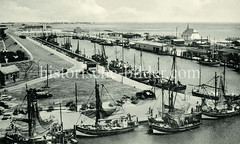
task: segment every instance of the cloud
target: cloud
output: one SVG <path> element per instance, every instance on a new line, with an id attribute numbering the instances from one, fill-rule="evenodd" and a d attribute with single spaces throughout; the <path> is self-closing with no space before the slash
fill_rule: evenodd
<path id="1" fill-rule="evenodd" d="M 111 11 L 105 19 L 109 21 L 119 22 L 123 21 L 121 22 L 131 22 L 142 21 L 144 16 L 147 14 L 140 11 L 138 11 L 134 8 L 126 7 L 120 7 L 115 10 Z"/>
<path id="2" fill-rule="evenodd" d="M 239 8 L 240 2 L 239 0 L 233 0 L 229 1 L 223 0 L 150 0 L 152 1 L 144 0 L 27 0 L 0 0 L 0 21 L 6 22 L 9 21 L 21 21 L 25 22 L 32 21 L 75 21 L 114 22 L 118 21 L 128 22 L 240 22 L 239 16 L 240 10 Z"/>
<path id="3" fill-rule="evenodd" d="M 39 0 L 32 0 L 27 3 L 23 0 L 16 1 L 10 0 L 2 0 L 4 1 L 0 1 L 0 10 L 1 8 L 0 19 L 2 21 L 100 21 L 105 18 L 103 17 L 107 14 L 106 13 L 105 9 L 97 5 L 94 0 Z"/>

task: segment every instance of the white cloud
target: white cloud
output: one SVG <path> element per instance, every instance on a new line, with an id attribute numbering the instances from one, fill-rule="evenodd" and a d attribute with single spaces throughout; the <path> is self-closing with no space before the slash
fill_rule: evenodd
<path id="1" fill-rule="evenodd" d="M 238 15 L 240 13 L 240 9 L 238 8 L 240 4 L 240 0 L 232 0 L 228 1 L 224 0 L 150 0 L 152 1 L 144 0 L 72 0 L 16 0 L 0 0 L 0 21 L 44 21 L 114 21 L 121 21 L 128 22 L 126 21 L 137 22 L 240 22 Z"/>
<path id="2" fill-rule="evenodd" d="M 0 16 L 0 21 L 98 21 L 104 19 L 106 13 L 105 9 L 97 5 L 94 0 L 39 0 L 33 0 L 28 3 L 24 3 L 24 1 L 19 1 L 7 0 L 9 1 L 2 0 L 4 1 L 0 1 L 0 7 L 1 11 Z"/>

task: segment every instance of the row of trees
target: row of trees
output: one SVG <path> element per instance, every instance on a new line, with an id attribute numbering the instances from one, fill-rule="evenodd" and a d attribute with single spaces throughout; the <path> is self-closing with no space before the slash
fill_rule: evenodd
<path id="1" fill-rule="evenodd" d="M 10 52 L 12 51 L 7 52 L 3 51 L 0 52 L 0 63 L 13 62 L 25 60 L 29 59 L 28 58 L 24 52 L 20 50 L 15 51 L 17 52 Z"/>

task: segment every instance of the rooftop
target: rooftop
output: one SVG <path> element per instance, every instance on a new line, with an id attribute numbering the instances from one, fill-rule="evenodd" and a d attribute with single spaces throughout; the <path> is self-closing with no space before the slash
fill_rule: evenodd
<path id="1" fill-rule="evenodd" d="M 167 44 L 155 42 L 149 41 L 138 41 L 134 43 L 137 44 L 143 44 L 147 45 L 160 46 L 166 46 Z"/>
<path id="2" fill-rule="evenodd" d="M 18 72 L 19 70 L 17 66 L 15 65 L 11 65 L 9 66 L 1 67 L 0 70 L 4 75 L 6 74 L 15 73 L 13 72 Z"/>
<path id="3" fill-rule="evenodd" d="M 43 25 L 29 25 L 31 26 L 27 26 L 23 27 L 26 29 L 27 27 L 28 29 L 33 28 L 31 29 L 36 28 L 43 28 Z M 46 28 L 51 28 L 51 26 L 46 26 Z"/>
<path id="4" fill-rule="evenodd" d="M 197 31 L 193 28 L 189 28 L 189 25 L 188 25 L 186 30 L 181 34 L 184 35 L 192 35 L 194 33 L 198 33 L 198 31 Z"/>

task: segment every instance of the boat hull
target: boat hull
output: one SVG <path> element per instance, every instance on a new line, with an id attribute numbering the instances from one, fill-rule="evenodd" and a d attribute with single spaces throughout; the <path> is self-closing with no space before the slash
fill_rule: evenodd
<path id="1" fill-rule="evenodd" d="M 210 99 L 215 100 L 219 100 L 219 97 L 216 97 L 212 95 L 208 95 L 198 92 L 192 91 L 192 95 L 198 97 Z"/>
<path id="2" fill-rule="evenodd" d="M 109 70 L 113 71 L 115 73 L 122 73 L 126 72 L 132 68 L 128 67 L 130 68 L 126 68 L 114 67 L 109 65 Z"/>
<path id="3" fill-rule="evenodd" d="M 154 134 L 161 134 L 165 135 L 168 134 L 172 134 L 185 131 L 191 130 L 199 127 L 202 123 L 203 122 L 201 122 L 194 124 L 189 124 L 191 125 L 175 128 L 167 128 L 160 126 L 159 126 L 155 124 L 150 124 L 150 132 L 152 132 Z"/>
<path id="4" fill-rule="evenodd" d="M 203 61 L 199 61 L 200 64 L 209 66 L 218 67 L 220 66 L 220 62 L 219 61 L 215 62 Z"/>
<path id="5" fill-rule="evenodd" d="M 198 97 L 209 99 L 215 100 L 219 100 L 219 97 L 215 97 L 214 95 L 207 95 L 203 93 L 194 91 L 192 91 L 192 95 Z M 224 97 L 228 100 L 230 100 L 235 101 L 240 100 L 240 95 L 227 95 Z"/>
<path id="6" fill-rule="evenodd" d="M 176 86 L 174 90 L 173 89 L 174 92 L 185 93 L 186 87 L 186 85 L 178 85 L 180 86 Z M 156 87 L 160 88 L 164 88 L 165 90 L 169 90 L 170 85 L 166 84 L 167 85 L 157 84 Z"/>
<path id="7" fill-rule="evenodd" d="M 219 119 L 231 117 L 235 116 L 240 115 L 240 111 L 238 109 L 237 111 L 227 112 L 228 113 L 212 112 L 202 111 L 202 119 L 214 120 Z"/>
<path id="8" fill-rule="evenodd" d="M 106 130 L 93 130 L 76 126 L 76 135 L 82 137 L 101 137 L 106 136 L 115 135 L 128 132 L 133 131 L 136 127 L 137 129 L 138 125 L 134 125 L 134 126 L 123 128 L 116 129 Z"/>

